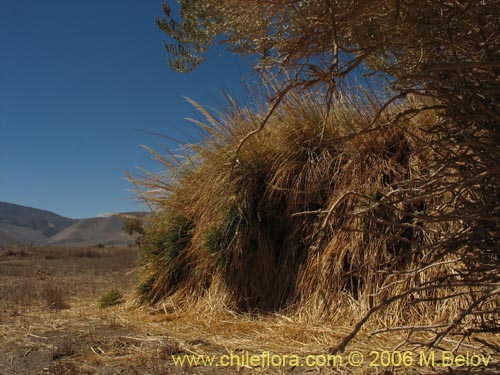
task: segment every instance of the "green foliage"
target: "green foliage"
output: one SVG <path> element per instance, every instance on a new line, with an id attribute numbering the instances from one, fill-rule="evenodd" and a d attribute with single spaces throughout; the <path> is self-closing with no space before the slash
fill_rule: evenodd
<path id="1" fill-rule="evenodd" d="M 203 234 L 203 244 L 204 248 L 212 254 L 216 254 L 224 245 L 227 241 L 227 237 L 226 237 L 224 232 L 215 226 L 210 226 Z"/>
<path id="2" fill-rule="evenodd" d="M 157 276 L 159 275 L 155 274 L 154 275 L 147 277 L 143 280 L 137 285 L 137 290 L 138 294 L 142 297 L 149 296 L 153 289 L 153 287 L 155 280 L 159 277 Z"/>
<path id="3" fill-rule="evenodd" d="M 169 55 L 168 63 L 175 71 L 186 72 L 191 71 L 203 61 L 205 53 L 215 37 L 214 28 L 214 14 L 210 7 L 209 2 L 204 4 L 197 1 L 188 0 L 182 2 L 182 6 L 181 13 L 183 18 L 182 22 L 176 21 L 172 16 L 172 10 L 168 4 L 164 2 L 163 9 L 166 18 L 156 20 L 158 27 L 176 41 L 176 43 L 166 43 L 165 47 Z"/>
<path id="4" fill-rule="evenodd" d="M 123 222 L 122 230 L 127 233 L 127 234 L 132 235 L 135 233 L 141 234 L 141 236 L 144 232 L 143 224 L 143 220 L 141 218 L 134 216 L 127 216 L 127 217 L 124 223 Z"/>
<path id="5" fill-rule="evenodd" d="M 207 227 L 202 234 L 202 245 L 204 249 L 208 251 L 213 260 L 215 265 L 222 268 L 227 267 L 230 262 L 230 252 L 228 248 L 235 237 L 236 233 L 240 230 L 244 221 L 241 215 L 235 207 L 230 207 L 222 218 L 222 222 L 213 224 Z"/>
<path id="6" fill-rule="evenodd" d="M 187 244 L 190 238 L 190 231 L 191 225 L 188 219 L 179 215 L 171 214 L 167 212 L 160 212 L 153 217 L 144 230 L 141 249 L 141 262 L 143 263 L 160 261 L 164 263 L 170 263 L 177 259 L 180 252 Z"/>
<path id="7" fill-rule="evenodd" d="M 382 72 L 398 78 L 394 86 L 400 88 L 414 87 L 415 81 L 423 82 L 434 78 L 429 67 L 444 64 L 441 73 L 443 79 L 458 61 L 494 61 L 499 49 L 496 32 L 499 0 L 488 0 L 470 3 L 466 6 L 458 2 L 447 3 L 439 0 L 407 1 L 362 0 L 354 3 L 350 0 L 326 1 L 278 1 L 272 2 L 257 0 L 242 1 L 238 0 L 179 0 L 180 14 L 176 17 L 168 5 L 164 6 L 164 19 L 157 18 L 157 25 L 174 41 L 166 44 L 170 64 L 173 69 L 185 72 L 190 71 L 202 62 L 210 45 L 216 42 L 225 44 L 231 51 L 244 55 L 260 56 L 256 69 L 265 68 L 275 72 L 278 68 L 284 71 L 301 70 L 300 80 L 306 88 L 321 83 L 327 86 L 338 83 L 335 79 L 349 74 L 361 64 L 375 72 Z"/>
<path id="8" fill-rule="evenodd" d="M 103 295 L 101 297 L 98 302 L 99 307 L 103 309 L 109 307 L 117 305 L 123 303 L 124 301 L 123 297 L 120 291 L 114 288 L 112 289 L 111 289 Z"/>
<path id="9" fill-rule="evenodd" d="M 188 246 L 191 238 L 191 232 L 192 224 L 188 219 L 183 216 L 164 211 L 157 213 L 151 217 L 147 225 L 144 229 L 139 245 L 140 264 L 146 269 L 150 270 L 147 277 L 139 285 L 137 291 L 141 300 L 155 301 L 159 296 L 163 296 L 171 292 L 189 271 L 189 269 L 181 255 L 182 250 Z"/>

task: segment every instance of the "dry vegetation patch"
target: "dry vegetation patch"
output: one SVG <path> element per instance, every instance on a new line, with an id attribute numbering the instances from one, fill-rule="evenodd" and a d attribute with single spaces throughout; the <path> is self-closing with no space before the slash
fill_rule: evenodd
<path id="1" fill-rule="evenodd" d="M 135 177 L 132 182 L 143 187 L 138 193 L 157 210 L 150 219 L 140 239 L 140 271 L 139 298 L 141 302 L 176 312 L 175 324 L 181 324 L 184 313 L 191 328 L 204 326 L 214 344 L 251 351 L 314 353 L 338 353 L 344 350 L 421 350 L 430 347 L 454 350 L 477 350 L 495 354 L 500 348 L 496 334 L 499 320 L 499 289 L 490 264 L 481 278 L 473 278 L 468 272 L 470 266 L 450 244 L 464 230 L 459 220 L 441 218 L 457 198 L 454 192 L 443 189 L 421 194 L 431 189 L 425 180 L 436 151 L 429 145 L 432 128 L 442 120 L 438 111 L 426 111 L 401 120 L 398 115 L 421 105 L 419 101 L 396 103 L 380 115 L 378 125 L 372 121 L 380 109 L 371 102 L 348 95 L 335 102 L 335 109 L 328 113 L 314 93 L 291 94 L 276 109 L 266 126 L 247 140 L 237 155 L 233 154 L 246 135 L 257 129 L 266 113 L 243 108 L 232 102 L 221 112 L 214 114 L 194 103 L 207 122 L 195 121 L 206 134 L 200 143 L 186 146 L 185 157 L 165 156 L 150 150 L 168 172 Z M 404 373 L 407 369 L 378 369 L 371 371 Z M 417 372 L 430 369 L 411 369 Z"/>
<path id="2" fill-rule="evenodd" d="M 328 374 L 348 373 L 387 374 L 394 372 L 390 369 L 310 367 L 304 373 L 301 368 L 293 370 L 289 366 L 273 368 L 244 366 L 217 368 L 200 365 L 192 367 L 174 365 L 171 355 L 206 355 L 219 357 L 231 353 L 242 354 L 246 352 L 258 355 L 265 351 L 277 354 L 296 354 L 302 357 L 311 354 L 324 354 L 332 344 L 349 332 L 352 323 L 341 316 L 332 324 L 315 322 L 305 316 L 292 318 L 283 315 L 269 314 L 256 317 L 249 314 L 236 314 L 226 309 L 212 310 L 210 305 L 199 305 L 191 310 L 181 310 L 169 303 L 161 303 L 156 307 L 138 307 L 133 304 L 134 273 L 129 272 L 136 264 L 136 249 L 88 249 L 101 255 L 88 258 L 76 256 L 81 250 L 51 248 L 47 249 L 30 248 L 30 256 L 17 257 L 7 256 L 0 261 L 1 310 L 0 319 L 0 375 L 21 374 L 100 374 L 104 375 L 137 374 L 165 375 L 170 374 L 283 374 L 287 373 Z M 348 349 L 362 351 L 392 349 L 405 338 L 398 332 L 387 332 L 364 340 L 355 340 Z M 98 307 L 97 301 L 110 287 L 120 289 L 127 303 L 103 309 Z M 47 305 L 43 292 L 50 288 L 63 292 L 66 309 L 54 309 Z M 429 373 L 429 369 L 415 369 L 415 374 Z M 395 369 L 395 373 L 409 373 L 404 369 Z M 14 285 L 19 286 L 21 290 L 17 292 Z"/>

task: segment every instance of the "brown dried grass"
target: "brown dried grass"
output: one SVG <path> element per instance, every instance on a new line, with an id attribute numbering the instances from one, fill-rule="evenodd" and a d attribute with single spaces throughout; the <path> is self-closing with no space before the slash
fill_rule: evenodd
<path id="1" fill-rule="evenodd" d="M 441 120 L 437 111 L 417 111 L 418 115 L 398 118 L 400 114 L 419 106 L 418 102 L 395 103 L 383 112 L 369 100 L 347 96 L 335 103 L 325 125 L 325 109 L 319 98 L 311 94 L 290 93 L 263 129 L 247 140 L 237 156 L 233 154 L 243 138 L 258 127 L 264 115 L 230 103 L 225 112 L 214 115 L 194 103 L 207 122 L 195 121 L 205 136 L 201 143 L 185 146 L 185 157 L 165 156 L 149 150 L 166 168 L 166 174 L 130 177 L 137 186 L 142 186 L 141 196 L 157 209 L 142 239 L 142 283 L 140 287 L 140 301 L 155 303 L 165 301 L 177 308 L 217 314 L 229 311 L 266 314 L 279 313 L 307 323 L 324 322 L 335 325 L 339 318 L 348 317 L 355 333 L 363 328 L 391 330 L 414 326 L 426 326 L 435 343 L 441 341 L 439 328 L 451 331 L 449 324 L 470 307 L 470 295 L 480 294 L 492 285 L 459 279 L 463 265 L 453 251 L 437 256 L 432 246 L 448 235 L 460 231 L 456 221 L 422 219 L 442 210 L 441 205 L 452 198 L 452 191 L 419 196 L 419 187 L 411 186 L 422 175 L 429 175 L 426 162 L 434 151 L 428 145 L 433 135 L 426 131 Z M 497 320 L 498 293 L 494 291 L 484 299 L 484 304 Z M 477 326 L 477 320 L 460 318 L 458 323 L 472 329 Z M 405 328 L 413 338 L 421 334 L 420 329 Z"/>

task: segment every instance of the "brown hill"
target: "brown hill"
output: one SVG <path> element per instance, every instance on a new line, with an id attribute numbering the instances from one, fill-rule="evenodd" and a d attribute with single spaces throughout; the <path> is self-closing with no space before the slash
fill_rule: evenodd
<path id="1" fill-rule="evenodd" d="M 128 215 L 143 217 L 145 213 L 137 212 L 110 214 L 100 217 L 81 219 L 72 219 L 61 216 L 49 211 L 38 209 L 0 201 L 0 247 L 16 243 L 28 243 L 48 245 L 83 246 L 91 246 L 101 244 L 123 246 L 134 242 L 135 238 L 122 231 L 122 227 Z"/>
<path id="2" fill-rule="evenodd" d="M 99 217 L 80 220 L 42 243 L 46 245 L 86 246 L 99 245 L 97 244 L 121 246 L 126 245 L 134 242 L 135 237 L 127 234 L 122 230 L 123 225 L 128 215 L 124 214 L 116 214 L 109 217 Z"/>
<path id="3" fill-rule="evenodd" d="M 44 241 L 51 236 L 58 233 L 78 220 L 64 217 L 49 211 L 19 205 L 5 202 L 0 202 L 0 244 L 5 244 L 14 242 L 27 243 L 39 243 Z"/>

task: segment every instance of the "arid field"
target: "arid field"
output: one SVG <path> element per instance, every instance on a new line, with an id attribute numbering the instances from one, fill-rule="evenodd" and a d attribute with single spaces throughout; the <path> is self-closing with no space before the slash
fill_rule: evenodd
<path id="1" fill-rule="evenodd" d="M 344 324 L 337 326 L 321 326 L 279 315 L 262 316 L 257 318 L 248 315 L 212 314 L 208 311 L 178 312 L 173 307 L 162 303 L 154 308 L 138 307 L 133 303 L 137 261 L 136 248 L 51 248 L 13 247 L 1 249 L 0 257 L 0 374 L 171 374 L 285 374 L 393 374 L 430 374 L 439 371 L 464 374 L 473 372 L 494 374 L 498 369 L 498 359 L 493 355 L 487 366 L 482 365 L 466 369 L 454 366 L 430 367 L 431 363 L 421 363 L 421 348 L 412 348 L 407 344 L 397 351 L 413 351 L 406 356 L 406 365 L 391 366 L 376 355 L 383 350 L 391 351 L 405 338 L 400 332 L 359 338 L 329 366 L 324 361 L 328 348 L 349 332 L 354 322 L 345 317 L 338 317 Z M 213 356 L 218 359 L 233 353 L 233 366 L 227 361 L 220 365 L 175 365 L 171 355 Z M 274 363 L 279 364 L 279 355 L 296 355 L 302 363 L 295 367 L 293 362 L 282 362 L 283 366 L 273 366 L 265 361 L 253 366 L 246 362 L 237 363 L 236 356 L 242 358 L 247 354 L 261 356 L 268 351 L 274 356 Z M 114 288 L 123 295 L 123 303 L 103 308 L 99 306 L 102 296 Z M 362 366 L 351 366 L 348 355 L 356 350 L 366 356 Z M 317 365 L 307 365 L 303 362 L 308 355 L 317 355 Z M 473 344 L 461 346 L 472 352 L 488 353 Z M 429 354 L 424 354 L 424 360 L 429 361 Z M 440 362 L 436 353 L 435 364 Z M 498 339 L 490 338 L 492 343 Z"/>
<path id="2" fill-rule="evenodd" d="M 389 375 L 500 374 L 500 0 L 334 0 L 165 0 L 156 2 L 100 3 L 0 1 L 0 33 L 3 50 L 0 98 L 2 192 L 0 204 L 0 375 L 65 374 L 124 374 Z M 193 108 L 186 114 L 180 95 Z"/>

